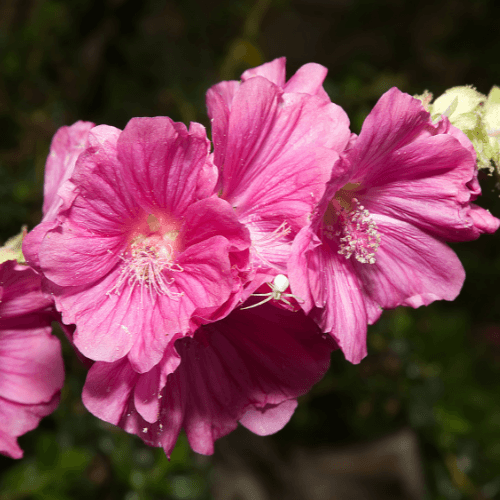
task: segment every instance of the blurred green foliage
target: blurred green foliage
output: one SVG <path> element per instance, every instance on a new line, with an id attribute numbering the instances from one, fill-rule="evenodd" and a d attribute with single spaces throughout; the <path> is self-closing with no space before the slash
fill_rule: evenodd
<path id="1" fill-rule="evenodd" d="M 290 76 L 301 64 L 315 60 L 331 70 L 324 86 L 334 101 L 346 108 L 356 133 L 378 97 L 393 84 L 413 95 L 427 89 L 438 95 L 451 86 L 474 83 L 483 94 L 500 81 L 500 66 L 498 32 L 499 6 L 492 0 L 445 0 L 431 5 L 389 0 L 223 0 L 205 3 L 201 0 L 2 0 L 0 14 L 0 240 L 4 241 L 26 223 L 31 228 L 40 221 L 44 165 L 52 135 L 59 127 L 81 119 L 123 127 L 131 117 L 163 115 L 186 122 L 197 120 L 208 126 L 204 103 L 205 91 L 220 79 L 237 78 L 244 69 L 286 54 Z M 409 425 L 419 433 L 430 499 L 447 500 L 500 498 L 500 396 L 496 386 L 500 369 L 500 271 L 499 236 L 455 246 L 467 272 L 466 286 L 454 303 L 438 303 L 420 310 L 400 309 L 386 313 L 369 331 L 369 356 L 358 366 L 347 364 L 339 352 L 333 354 L 331 371 L 302 401 L 290 424 L 273 439 L 285 446 L 348 443 L 375 438 Z M 182 435 L 169 463 L 162 450 L 148 448 L 138 439 L 93 418 L 82 405 L 80 396 L 86 371 L 64 343 L 67 378 L 59 409 L 35 430 L 19 439 L 26 458 L 17 462 L 0 456 L 0 500 L 22 499 L 55 500 L 94 498 L 111 499 L 209 499 L 210 459 L 194 455 Z M 500 204 L 491 179 L 484 177 L 481 204 L 499 216 Z"/>

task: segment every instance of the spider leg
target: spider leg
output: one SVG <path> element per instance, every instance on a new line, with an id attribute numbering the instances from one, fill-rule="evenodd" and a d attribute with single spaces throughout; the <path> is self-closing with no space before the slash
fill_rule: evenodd
<path id="1" fill-rule="evenodd" d="M 304 299 L 299 298 L 292 294 L 282 294 L 282 296 L 288 297 L 292 297 L 296 299 L 297 301 L 297 302 L 301 303 L 305 302 Z"/>
<path id="2" fill-rule="evenodd" d="M 271 294 L 269 297 L 265 299 L 260 302 L 257 303 L 250 306 L 248 306 L 244 308 L 240 308 L 240 310 L 242 310 L 256 307 L 265 303 L 269 301 L 273 298 Z M 264 294 L 267 295 L 269 294 Z"/>
<path id="3" fill-rule="evenodd" d="M 287 304 L 288 305 L 292 307 L 293 307 L 291 303 L 287 300 L 284 297 L 283 299 L 283 294 L 280 300 Z"/>
<path id="4" fill-rule="evenodd" d="M 267 296 L 265 297 L 272 295 L 272 292 L 268 292 L 270 293 L 260 294 L 251 294 L 251 296 Z"/>

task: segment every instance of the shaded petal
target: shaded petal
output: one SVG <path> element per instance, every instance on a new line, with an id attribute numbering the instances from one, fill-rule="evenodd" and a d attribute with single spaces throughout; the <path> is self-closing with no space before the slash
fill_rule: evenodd
<path id="1" fill-rule="evenodd" d="M 31 329 L 23 331 L 4 330 L 0 331 L 0 397 L 24 404 L 30 404 L 47 403 L 52 399 L 55 393 L 61 389 L 64 381 L 64 370 L 59 340 L 50 334 L 52 327 L 38 328 L 34 325 Z"/>
<path id="2" fill-rule="evenodd" d="M 4 325 L 6 325 L 9 318 L 16 318 L 17 322 L 22 321 L 20 317 L 45 312 L 49 314 L 53 308 L 53 299 L 48 293 L 42 292 L 41 285 L 41 276 L 32 269 L 25 265 L 21 265 L 14 261 L 6 261 L 0 265 L 0 328 Z M 52 321 L 48 318 L 43 325 L 34 323 L 34 327 L 45 326 Z"/>
<path id="3" fill-rule="evenodd" d="M 136 409 L 130 394 L 127 401 L 119 395 L 119 409 L 108 415 L 104 401 L 114 395 L 99 383 L 106 374 L 87 379 L 84 401 L 88 409 L 101 418 L 105 417 L 114 422 L 121 416 L 119 425 L 129 432 L 135 433 L 147 443 L 163 447 L 168 456 L 172 451 L 181 427 L 185 428 L 191 447 L 199 453 L 212 454 L 215 440 L 233 430 L 240 419 L 257 433 L 266 434 L 279 430 L 291 416 L 296 405 L 295 398 L 307 391 L 327 371 L 331 351 L 335 346 L 323 338 L 313 322 L 302 313 L 292 313 L 266 304 L 257 311 L 234 311 L 228 318 L 199 328 L 193 338 L 180 339 L 175 345 L 183 361 L 169 377 L 161 392 L 159 419 L 155 422 L 147 422 Z M 97 404 L 92 403 L 92 380 L 96 380 L 98 397 Z"/>
<path id="4" fill-rule="evenodd" d="M 124 358 L 113 363 L 96 362 L 89 370 L 82 393 L 82 400 L 84 404 L 89 411 L 103 420 L 117 425 L 121 419 L 124 409 L 137 381 L 140 376 L 131 367 L 126 358 Z"/>
<path id="5" fill-rule="evenodd" d="M 239 422 L 245 427 L 257 435 L 264 436 L 273 434 L 279 431 L 288 423 L 294 412 L 298 404 L 296 400 L 292 399 L 266 409 L 260 409 L 252 408 L 248 410 Z"/>
<path id="6" fill-rule="evenodd" d="M 37 427 L 41 419 L 45 416 L 53 412 L 59 404 L 60 395 L 58 392 L 49 402 L 33 405 L 27 405 L 16 403 L 0 398 L 0 453 L 5 454 L 13 458 L 22 458 L 23 453 L 17 442 L 17 437 Z"/>

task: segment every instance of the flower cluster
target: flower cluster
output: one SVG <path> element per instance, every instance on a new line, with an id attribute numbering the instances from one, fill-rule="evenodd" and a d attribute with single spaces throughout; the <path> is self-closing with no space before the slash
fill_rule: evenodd
<path id="1" fill-rule="evenodd" d="M 305 64 L 287 82 L 284 57 L 243 73 L 240 81 L 221 82 L 207 91 L 207 108 L 211 122 L 213 146 L 201 124 L 182 125 L 164 117 L 131 119 L 124 129 L 82 122 L 58 130 L 47 161 L 42 222 L 23 239 L 24 266 L 9 262 L 5 271 L 29 274 L 54 317 L 57 313 L 77 353 L 91 364 L 83 391 L 83 404 L 95 415 L 141 437 L 146 443 L 162 447 L 169 456 L 182 427 L 194 451 L 211 455 L 215 440 L 234 429 L 238 422 L 259 435 L 271 434 L 282 428 L 292 416 L 298 400 L 327 370 L 332 350 L 340 348 L 348 360 L 357 363 L 366 355 L 366 329 L 387 307 L 426 305 L 437 299 L 454 300 L 466 275 L 457 257 L 444 241 L 467 241 L 497 230 L 500 221 L 472 203 L 479 194 L 475 150 L 467 137 L 444 117 L 434 122 L 420 101 L 394 88 L 384 94 L 366 120 L 359 136 L 351 133 L 346 113 L 329 99 L 322 86 L 327 70 L 318 64 Z M 37 405 L 37 415 L 47 414 L 62 383 L 62 371 L 54 370 L 44 391 L 37 388 L 38 400 L 1 392 L 2 402 Z M 1 342 L 10 337 L 9 324 L 0 323 Z M 32 425 L 6 432 L 15 437 Z M 25 324 L 29 313 L 16 304 Z M 49 335 L 39 322 L 37 335 Z M 46 352 L 55 339 L 46 338 Z"/>

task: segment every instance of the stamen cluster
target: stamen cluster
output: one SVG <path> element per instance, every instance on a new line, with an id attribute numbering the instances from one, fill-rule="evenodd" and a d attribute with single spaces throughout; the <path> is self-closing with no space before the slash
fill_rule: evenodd
<path id="1" fill-rule="evenodd" d="M 128 251 L 120 256 L 123 262 L 120 275 L 114 287 L 108 294 L 112 292 L 119 294 L 125 284 L 133 289 L 136 285 L 140 286 L 142 295 L 144 288 L 148 292 L 151 298 L 156 294 L 165 295 L 170 298 L 182 297 L 185 293 L 172 291 L 170 287 L 176 279 L 168 273 L 171 272 L 182 272 L 183 268 L 173 260 L 173 256 L 174 252 L 170 243 L 164 242 L 159 243 L 143 236 L 138 236 L 133 241 Z"/>
<path id="2" fill-rule="evenodd" d="M 326 225 L 324 229 L 325 236 L 329 239 L 338 238 L 339 246 L 338 253 L 348 259 L 354 254 L 355 259 L 361 263 L 375 264 L 376 260 L 375 255 L 381 243 L 381 237 L 376 222 L 371 218 L 370 213 L 357 199 L 353 197 L 351 207 L 348 209 L 341 207 L 338 213 L 338 219 L 336 225 Z"/>

